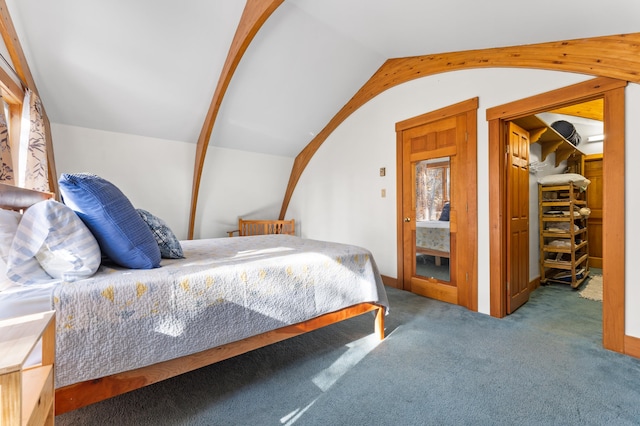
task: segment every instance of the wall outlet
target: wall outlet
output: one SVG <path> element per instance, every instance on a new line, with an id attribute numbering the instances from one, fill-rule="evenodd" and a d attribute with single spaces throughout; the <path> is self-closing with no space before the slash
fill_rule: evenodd
<path id="1" fill-rule="evenodd" d="M 381 168 L 380 169 L 380 176 L 383 177 L 386 175 L 386 169 L 387 168 L 383 167 Z"/>
<path id="2" fill-rule="evenodd" d="M 386 189 L 381 189 L 381 197 L 384 198 L 386 197 Z"/>

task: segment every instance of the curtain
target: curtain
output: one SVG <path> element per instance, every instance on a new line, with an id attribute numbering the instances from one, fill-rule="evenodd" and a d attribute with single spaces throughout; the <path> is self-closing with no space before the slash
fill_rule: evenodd
<path id="1" fill-rule="evenodd" d="M 442 162 L 435 164 L 427 160 L 416 163 L 416 220 L 420 221 L 427 220 L 438 220 L 440 216 L 448 191 L 447 187 L 448 183 L 447 174 L 448 170 L 448 166 L 442 166 Z"/>
<path id="2" fill-rule="evenodd" d="M 0 182 L 15 185 L 14 176 L 13 163 L 8 134 L 8 128 L 4 105 L 0 94 Z"/>
<path id="3" fill-rule="evenodd" d="M 20 144 L 21 148 L 21 164 L 24 168 L 24 183 L 23 187 L 43 191 L 49 191 L 48 172 L 44 116 L 42 104 L 39 97 L 29 89 L 25 95 L 23 106 L 21 138 Z"/>

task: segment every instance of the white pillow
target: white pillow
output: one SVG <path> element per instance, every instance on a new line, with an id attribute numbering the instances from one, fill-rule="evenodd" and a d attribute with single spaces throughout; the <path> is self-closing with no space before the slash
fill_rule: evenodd
<path id="1" fill-rule="evenodd" d="M 75 212 L 65 205 L 53 200 L 46 200 L 35 204 L 26 210 L 21 220 L 12 244 L 7 264 L 7 275 L 12 281 L 22 284 L 36 284 L 50 282 L 54 279 L 61 279 L 65 281 L 72 281 L 93 276 L 101 262 L 101 253 L 96 239 Z"/>
<path id="2" fill-rule="evenodd" d="M 10 210 L 0 209 L 0 292 L 14 285 L 12 281 L 8 279 L 6 274 L 7 270 L 7 261 L 13 239 L 15 235 L 22 215 L 18 212 Z"/>
<path id="3" fill-rule="evenodd" d="M 545 185 L 562 185 L 573 182 L 577 186 L 581 189 L 585 190 L 590 183 L 590 180 L 579 174 L 573 173 L 565 173 L 563 174 L 558 174 L 548 175 L 543 177 L 538 180 L 538 183 Z"/>

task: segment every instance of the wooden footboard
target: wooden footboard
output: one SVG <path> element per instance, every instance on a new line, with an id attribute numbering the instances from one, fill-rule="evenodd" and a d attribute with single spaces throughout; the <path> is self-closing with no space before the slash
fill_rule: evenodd
<path id="1" fill-rule="evenodd" d="M 57 389 L 55 395 L 55 415 L 60 414 L 173 377 L 250 351 L 259 348 L 363 314 L 367 312 L 376 311 L 375 322 L 375 332 L 380 340 L 384 339 L 384 307 L 370 303 L 362 303 L 300 323 L 284 327 L 228 344 L 210 349 L 191 355 L 159 363 L 149 366 L 67 386 Z"/>

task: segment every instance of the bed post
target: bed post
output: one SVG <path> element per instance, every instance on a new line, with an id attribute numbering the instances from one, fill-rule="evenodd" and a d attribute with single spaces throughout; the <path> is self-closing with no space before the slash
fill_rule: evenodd
<path id="1" fill-rule="evenodd" d="M 376 309 L 375 318 L 375 332 L 376 334 L 379 338 L 379 340 L 384 340 L 385 336 L 384 322 L 385 308 L 381 306 L 380 306 Z"/>

